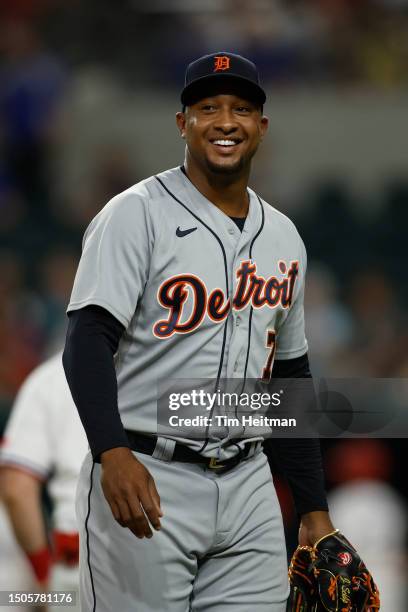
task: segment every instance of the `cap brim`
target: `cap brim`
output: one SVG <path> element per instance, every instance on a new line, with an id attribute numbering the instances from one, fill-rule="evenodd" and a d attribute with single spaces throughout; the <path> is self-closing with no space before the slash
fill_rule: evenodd
<path id="1" fill-rule="evenodd" d="M 183 90 L 181 94 L 181 103 L 185 106 L 191 105 L 206 97 L 223 94 L 231 94 L 238 95 L 261 106 L 266 102 L 266 95 L 263 89 L 258 85 L 252 81 L 234 73 L 222 74 L 218 73 L 208 75 L 195 80 L 188 84 Z"/>

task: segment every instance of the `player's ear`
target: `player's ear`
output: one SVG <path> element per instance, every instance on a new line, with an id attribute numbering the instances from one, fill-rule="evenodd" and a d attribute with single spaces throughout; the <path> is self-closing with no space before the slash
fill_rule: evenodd
<path id="1" fill-rule="evenodd" d="M 260 126 L 261 140 L 262 140 L 266 133 L 269 125 L 269 119 L 267 116 L 263 115 L 262 116 L 260 120 Z"/>
<path id="2" fill-rule="evenodd" d="M 176 113 L 176 122 L 182 138 L 185 138 L 185 130 L 186 122 L 185 113 L 180 111 Z"/>

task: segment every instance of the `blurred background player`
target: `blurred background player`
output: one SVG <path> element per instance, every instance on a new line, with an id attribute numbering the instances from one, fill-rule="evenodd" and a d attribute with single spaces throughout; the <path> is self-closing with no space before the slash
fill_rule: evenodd
<path id="1" fill-rule="evenodd" d="M 32 372 L 19 391 L 6 428 L 0 455 L 0 472 L 1 492 L 15 536 L 31 565 L 36 581 L 36 588 L 43 590 L 78 590 L 78 535 L 75 513 L 75 495 L 77 478 L 82 460 L 87 451 L 87 442 L 67 385 L 62 367 L 60 352 Z M 42 492 L 45 483 L 52 507 L 50 530 L 43 513 Z"/>
<path id="2" fill-rule="evenodd" d="M 0 498 L 0 591 L 32 591 L 34 586 L 32 573 L 30 565 L 25 555 L 22 551 L 16 539 L 5 507 Z M 26 606 L 21 606 L 17 605 L 9 606 L 4 605 L 1 612 L 28 612 Z"/>
<path id="3" fill-rule="evenodd" d="M 354 439 L 340 441 L 327 453 L 326 473 L 334 487 L 329 496 L 329 505 L 335 525 L 341 530 L 345 530 L 366 563 L 375 574 L 375 580 L 381 594 L 381 611 L 402 611 L 406 605 L 408 592 L 406 579 L 407 571 L 405 544 L 408 533 L 407 512 L 406 504 L 399 494 L 389 483 L 393 468 L 393 458 L 388 446 L 381 440 L 359 440 Z"/>

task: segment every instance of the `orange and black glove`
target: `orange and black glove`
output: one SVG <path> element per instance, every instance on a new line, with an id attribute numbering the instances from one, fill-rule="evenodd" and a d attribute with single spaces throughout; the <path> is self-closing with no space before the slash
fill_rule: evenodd
<path id="1" fill-rule="evenodd" d="M 298 547 L 293 555 L 289 569 L 290 594 L 287 606 L 287 612 L 377 612 L 380 608 L 380 601 L 379 592 L 370 573 L 355 549 L 337 529 L 318 541 L 313 547 Z"/>

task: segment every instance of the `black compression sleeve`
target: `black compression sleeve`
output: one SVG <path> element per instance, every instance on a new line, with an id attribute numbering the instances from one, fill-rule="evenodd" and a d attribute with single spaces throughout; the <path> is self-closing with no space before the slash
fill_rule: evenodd
<path id="1" fill-rule="evenodd" d="M 311 378 L 312 376 L 310 370 L 309 362 L 307 352 L 305 354 L 297 358 L 285 360 L 275 360 L 272 371 L 272 378 Z"/>
<path id="2" fill-rule="evenodd" d="M 264 449 L 270 463 L 275 462 L 285 475 L 291 488 L 297 513 L 301 515 L 314 511 L 327 511 L 328 509 L 320 444 L 319 439 L 291 438 L 269 438 L 264 441 Z M 306 354 L 298 358 L 287 360 L 276 360 L 273 367 L 272 376 L 276 378 L 311 378 L 308 356 Z"/>
<path id="3" fill-rule="evenodd" d="M 118 411 L 117 392 L 117 381 L 113 357 L 117 350 L 120 339 L 124 331 L 123 325 L 105 309 L 97 306 L 90 306 L 69 313 L 69 322 L 63 358 L 64 369 L 69 386 L 87 436 L 92 454 L 95 460 L 105 450 L 129 445 Z"/>

